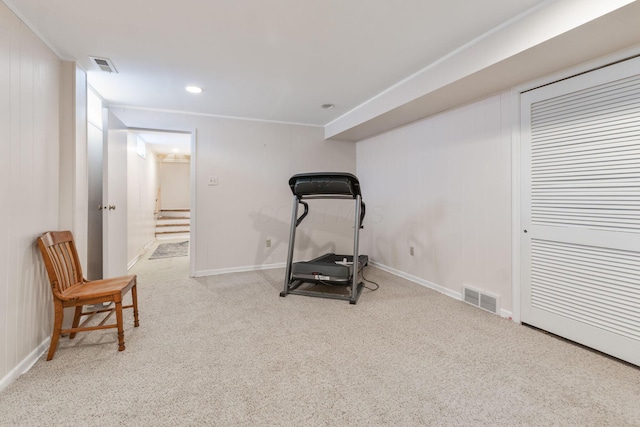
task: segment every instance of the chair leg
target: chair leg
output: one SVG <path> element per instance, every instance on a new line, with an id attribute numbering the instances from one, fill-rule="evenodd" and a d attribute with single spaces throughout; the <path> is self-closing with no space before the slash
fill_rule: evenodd
<path id="1" fill-rule="evenodd" d="M 46 360 L 50 361 L 53 357 L 57 348 L 58 343 L 61 332 L 63 320 L 63 309 L 62 304 L 56 301 L 54 304 L 54 314 L 55 314 L 53 331 L 52 333 L 49 351 Z"/>
<path id="2" fill-rule="evenodd" d="M 80 320 L 83 307 L 84 306 L 76 306 L 74 315 L 74 319 L 72 324 L 72 328 L 77 328 Z M 70 339 L 74 339 L 76 335 L 76 332 L 71 332 L 69 336 Z"/>
<path id="3" fill-rule="evenodd" d="M 132 300 L 134 319 L 134 327 L 138 327 L 139 325 L 138 313 L 137 298 L 137 282 L 132 288 L 131 293 L 132 291 Z"/>
<path id="4" fill-rule="evenodd" d="M 119 346 L 118 351 L 125 351 L 124 337 L 123 322 L 123 318 L 122 301 L 120 300 L 115 301 L 115 305 L 117 325 Z"/>

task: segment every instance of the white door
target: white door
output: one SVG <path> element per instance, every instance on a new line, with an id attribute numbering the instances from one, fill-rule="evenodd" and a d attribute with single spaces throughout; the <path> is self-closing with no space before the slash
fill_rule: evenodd
<path id="1" fill-rule="evenodd" d="M 90 87 L 87 91 L 87 186 L 88 193 L 87 244 L 87 264 L 85 270 L 85 277 L 90 280 L 102 279 L 104 274 L 103 263 L 104 256 L 103 251 L 103 224 L 107 211 L 103 209 L 104 168 L 105 146 L 106 137 L 104 131 L 104 111 L 102 101 Z"/>
<path id="2" fill-rule="evenodd" d="M 103 249 L 104 255 L 103 268 L 104 278 L 125 275 L 127 274 L 127 166 L 127 128 L 117 117 L 107 110 L 106 114 L 106 150 L 104 170 L 104 182 L 103 197 L 105 209 L 103 227 Z"/>
<path id="3" fill-rule="evenodd" d="M 521 106 L 522 145 L 522 278 L 521 307 L 522 321 L 640 366 L 640 74 L 640 59 L 633 59 L 543 87 L 523 94 Z"/>

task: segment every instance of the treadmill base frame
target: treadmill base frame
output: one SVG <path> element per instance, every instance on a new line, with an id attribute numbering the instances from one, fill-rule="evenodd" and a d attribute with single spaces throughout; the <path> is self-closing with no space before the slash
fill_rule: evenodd
<path id="1" fill-rule="evenodd" d="M 345 300 L 350 302 L 350 304 L 356 304 L 362 292 L 364 285 L 362 282 L 358 283 L 356 291 L 353 296 L 345 294 L 337 294 L 325 292 L 298 289 L 303 283 L 315 283 L 310 281 L 296 280 L 290 284 L 287 291 L 282 291 L 280 294 L 281 297 L 285 297 L 289 294 L 332 299 Z"/>

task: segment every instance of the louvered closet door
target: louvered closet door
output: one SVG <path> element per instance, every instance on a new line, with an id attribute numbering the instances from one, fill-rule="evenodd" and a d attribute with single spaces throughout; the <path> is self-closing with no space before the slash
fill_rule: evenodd
<path id="1" fill-rule="evenodd" d="M 522 95 L 522 249 L 522 270 L 521 315 L 524 322 L 586 345 L 640 366 L 640 59 L 634 59 L 531 91 Z"/>

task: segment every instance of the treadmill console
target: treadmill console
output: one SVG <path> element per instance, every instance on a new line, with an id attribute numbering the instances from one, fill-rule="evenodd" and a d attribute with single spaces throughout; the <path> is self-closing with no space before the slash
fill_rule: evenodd
<path id="1" fill-rule="evenodd" d="M 306 173 L 292 176 L 289 181 L 289 185 L 293 193 L 298 196 L 319 195 L 339 195 L 350 196 L 354 198 L 358 195 L 361 195 L 359 181 L 354 175 L 347 173 Z"/>

